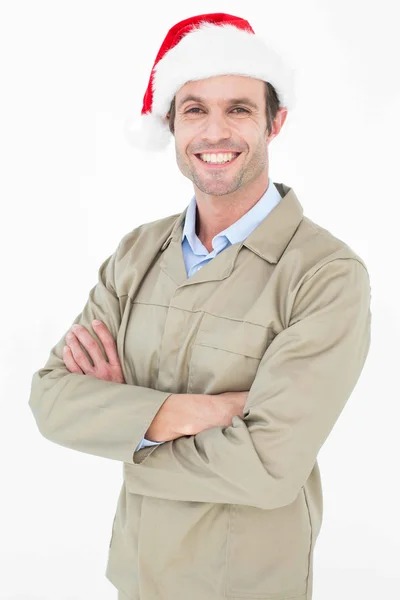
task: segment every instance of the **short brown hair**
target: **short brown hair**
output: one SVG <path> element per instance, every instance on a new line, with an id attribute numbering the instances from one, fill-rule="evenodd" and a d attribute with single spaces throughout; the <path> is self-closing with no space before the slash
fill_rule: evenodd
<path id="1" fill-rule="evenodd" d="M 270 135 L 272 130 L 272 124 L 280 107 L 278 96 L 274 87 L 268 82 L 264 82 L 265 86 L 266 111 L 267 123 L 268 135 Z M 171 102 L 170 107 L 168 112 L 170 116 L 169 121 L 169 128 L 172 134 L 174 134 L 175 106 L 175 95 Z"/>

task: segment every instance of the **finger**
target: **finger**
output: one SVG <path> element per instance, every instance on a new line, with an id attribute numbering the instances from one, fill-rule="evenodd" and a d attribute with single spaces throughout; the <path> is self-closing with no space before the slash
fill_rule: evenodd
<path id="1" fill-rule="evenodd" d="M 80 368 L 76 363 L 72 355 L 71 349 L 67 346 L 64 346 L 63 351 L 63 359 L 66 366 L 69 371 L 73 373 L 78 373 L 83 374 L 82 370 Z"/>
<path id="2" fill-rule="evenodd" d="M 106 361 L 97 341 L 93 337 L 91 333 L 82 325 L 78 325 L 76 329 L 73 329 L 72 333 L 76 336 L 88 353 L 93 362 L 95 366 Z"/>
<path id="3" fill-rule="evenodd" d="M 74 360 L 84 373 L 92 372 L 94 368 L 85 354 L 80 345 L 77 337 L 70 331 L 66 337 L 66 341 L 71 351 Z"/>
<path id="4" fill-rule="evenodd" d="M 101 341 L 103 345 L 110 365 L 113 366 L 120 365 L 120 361 L 115 341 L 113 336 L 107 327 L 103 322 L 99 321 L 93 321 L 93 326 L 96 333 Z"/>

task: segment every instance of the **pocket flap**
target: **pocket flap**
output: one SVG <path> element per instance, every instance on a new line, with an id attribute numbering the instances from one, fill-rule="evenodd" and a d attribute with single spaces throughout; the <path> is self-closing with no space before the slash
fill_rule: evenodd
<path id="1" fill-rule="evenodd" d="M 206 313 L 204 316 L 196 336 L 195 345 L 207 346 L 258 359 L 261 359 L 274 335 L 272 329 L 245 321 L 241 321 L 213 315 Z"/>

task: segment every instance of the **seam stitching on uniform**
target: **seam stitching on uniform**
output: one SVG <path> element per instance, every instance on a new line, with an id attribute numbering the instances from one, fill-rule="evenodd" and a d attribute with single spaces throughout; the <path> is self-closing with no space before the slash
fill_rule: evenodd
<path id="1" fill-rule="evenodd" d="M 307 495 L 303 485 L 302 490 L 306 505 L 308 518 L 310 526 L 310 546 L 308 558 L 308 567 L 307 580 L 306 595 L 309 592 L 310 580 L 311 562 L 312 558 L 313 542 L 314 532 L 313 527 Z"/>
<path id="2" fill-rule="evenodd" d="M 260 361 L 262 357 L 254 356 L 249 354 L 236 352 L 232 350 L 219 347 L 209 344 L 200 342 L 198 343 L 194 342 L 193 347 L 197 346 L 215 349 L 219 351 L 221 351 L 238 356 L 249 358 Z"/>
<path id="3" fill-rule="evenodd" d="M 336 257 L 328 261 L 323 264 L 313 273 L 303 281 L 303 284 L 311 280 L 319 271 L 321 269 L 332 262 L 334 262 L 338 260 L 352 260 L 358 262 L 363 268 L 366 272 L 369 277 L 368 271 L 365 266 L 358 258 L 354 257 Z"/>
<path id="4" fill-rule="evenodd" d="M 224 592 L 225 596 L 229 594 L 228 568 L 228 562 L 229 550 L 231 538 L 231 532 L 233 532 L 232 525 L 233 527 L 233 519 L 234 521 L 233 511 L 236 506 L 231 504 L 230 506 L 229 513 L 228 527 L 227 536 L 226 553 L 225 558 L 225 565 L 224 588 L 225 586 Z"/>
<path id="5" fill-rule="evenodd" d="M 273 329 L 273 326 L 268 326 L 243 319 L 237 319 L 229 317 L 219 315 L 206 311 L 200 309 L 198 310 L 191 310 L 183 308 L 160 304 L 154 303 L 149 303 L 133 301 L 130 297 L 132 304 L 136 304 L 144 306 L 155 306 L 168 309 L 182 310 L 182 311 L 194 314 L 200 313 L 204 313 L 204 315 L 208 315 L 219 319 L 223 319 L 227 321 L 233 321 L 233 322 L 250 324 L 265 329 Z M 129 294 L 125 294 L 126 296 Z"/>

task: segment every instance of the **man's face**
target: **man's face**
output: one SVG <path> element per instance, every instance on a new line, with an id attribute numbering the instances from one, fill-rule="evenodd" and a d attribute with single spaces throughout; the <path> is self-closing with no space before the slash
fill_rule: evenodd
<path id="1" fill-rule="evenodd" d="M 274 136 L 274 129 L 269 139 L 267 129 L 265 89 L 264 82 L 257 79 L 233 75 L 227 75 L 189 82 L 177 91 L 175 102 L 175 144 L 177 163 L 183 175 L 187 176 L 203 193 L 215 196 L 230 194 L 249 183 L 264 180 L 266 188 L 268 180 L 268 144 Z M 227 163 L 208 163 L 201 160 L 211 158 L 198 155 L 226 153 L 241 153 Z"/>

